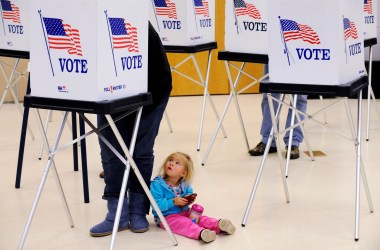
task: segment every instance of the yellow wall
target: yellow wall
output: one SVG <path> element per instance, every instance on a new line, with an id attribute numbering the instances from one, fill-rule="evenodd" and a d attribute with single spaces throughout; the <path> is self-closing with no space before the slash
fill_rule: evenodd
<path id="1" fill-rule="evenodd" d="M 11 66 L 13 67 L 15 63 L 16 58 L 10 58 L 0 57 L 1 66 L 4 70 L 4 71 L 8 78 L 10 77 L 12 70 Z M 18 86 L 16 95 L 20 96 L 19 97 L 19 100 L 23 100 L 23 98 L 26 92 L 27 81 L 25 78 L 21 78 L 18 82 Z M 4 78 L 0 67 L 0 93 L 1 97 L 0 98 L 2 97 L 5 90 L 6 85 L 7 85 Z M 27 64 L 28 60 L 22 59 L 21 59 L 18 66 L 18 71 L 20 72 L 24 72 L 27 67 Z M 10 90 L 8 90 L 5 102 L 14 101 L 13 96 L 12 98 Z M 19 75 L 20 74 L 15 74 L 13 79 L 16 79 Z"/>
<path id="2" fill-rule="evenodd" d="M 209 85 L 209 90 L 211 94 L 228 94 L 230 91 L 224 61 L 219 61 L 217 58 L 217 52 L 224 50 L 224 35 L 225 19 L 224 21 L 225 13 L 225 0 L 215 0 L 216 8 L 216 40 L 218 45 L 218 49 L 213 51 L 211 66 Z M 203 94 L 203 88 L 187 79 L 175 73 L 173 75 L 173 86 L 172 95 L 199 95 Z M 245 71 L 256 77 L 262 76 L 263 66 L 258 64 L 247 64 Z M 193 64 L 188 62 L 181 67 L 181 72 L 197 76 Z M 196 53 L 197 59 L 200 63 L 201 70 L 206 68 L 207 52 Z M 179 54 L 172 54 L 168 55 L 171 65 L 175 65 L 186 57 L 185 55 Z M 245 76 L 242 77 L 238 87 L 242 86 L 243 87 L 252 81 Z M 245 93 L 258 93 L 258 84 L 246 90 Z M 232 77 L 236 77 L 236 71 L 231 69 Z"/>

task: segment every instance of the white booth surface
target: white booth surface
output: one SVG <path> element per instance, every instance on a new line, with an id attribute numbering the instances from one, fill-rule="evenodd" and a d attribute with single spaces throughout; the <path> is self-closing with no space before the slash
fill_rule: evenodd
<path id="1" fill-rule="evenodd" d="M 29 51 L 29 36 L 28 31 L 29 27 L 29 0 L 1 0 L 1 14 L 0 49 L 22 51 Z"/>
<path id="2" fill-rule="evenodd" d="M 150 21 L 160 35 L 162 41 L 164 45 L 181 46 L 192 46 L 216 41 L 215 40 L 215 0 L 190 0 L 186 1 L 182 0 L 152 0 L 150 3 L 149 17 Z"/>
<path id="3" fill-rule="evenodd" d="M 225 15 L 225 49 L 226 51 L 256 54 L 268 54 L 267 13 L 267 0 L 226 0 Z"/>
<path id="4" fill-rule="evenodd" d="M 364 39 L 367 40 L 365 39 L 377 38 L 378 43 L 380 41 L 379 30 L 380 27 L 378 18 L 379 12 L 378 8 L 380 0 L 364 0 L 364 6 L 363 10 L 364 16 Z M 377 45 L 373 46 L 373 60 L 378 61 L 380 61 L 380 45 Z M 369 61 L 369 49 L 366 49 L 365 54 L 365 59 Z"/>
<path id="5" fill-rule="evenodd" d="M 361 1 L 353 0 L 268 0 L 269 68 L 271 82 L 305 84 L 332 85 L 343 84 L 356 79 L 366 74 L 364 63 L 363 16 L 363 6 Z"/>
<path id="6" fill-rule="evenodd" d="M 364 15 L 363 19 L 364 23 L 363 30 L 364 28 L 364 40 L 369 39 L 378 37 L 377 36 L 377 9 L 378 3 L 377 5 L 377 0 L 364 0 L 363 15 Z"/>
<path id="7" fill-rule="evenodd" d="M 32 96 L 89 101 L 111 100 L 147 92 L 148 8 L 149 6 L 147 0 L 110 0 L 106 1 L 96 0 L 62 0 L 58 1 L 42 0 L 31 0 L 30 5 L 30 29 L 34 31 L 30 39 L 30 56 L 31 92 Z"/>

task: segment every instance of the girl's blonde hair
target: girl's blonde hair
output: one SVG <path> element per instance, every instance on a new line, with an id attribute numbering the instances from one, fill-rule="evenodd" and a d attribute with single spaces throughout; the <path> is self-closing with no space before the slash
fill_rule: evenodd
<path id="1" fill-rule="evenodd" d="M 165 166 L 168 160 L 173 157 L 176 156 L 182 159 L 185 165 L 186 175 L 182 180 L 186 182 L 191 182 L 192 179 L 194 174 L 194 165 L 192 160 L 190 156 L 184 153 L 180 152 L 175 152 L 166 157 L 160 169 L 159 174 L 160 175 L 165 179 L 168 177 L 165 172 Z"/>

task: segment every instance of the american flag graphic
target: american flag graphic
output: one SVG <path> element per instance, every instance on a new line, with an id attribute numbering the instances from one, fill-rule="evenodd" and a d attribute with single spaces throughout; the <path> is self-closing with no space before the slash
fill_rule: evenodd
<path id="1" fill-rule="evenodd" d="M 167 16 L 170 18 L 178 19 L 177 18 L 176 4 L 171 2 L 169 1 L 171 0 L 154 0 L 154 6 L 156 11 L 156 15 L 161 16 Z"/>
<path id="2" fill-rule="evenodd" d="M 2 15 L 4 19 L 8 20 L 12 20 L 15 23 L 20 23 L 20 14 L 19 7 L 18 7 L 10 2 L 10 1 L 5 0 L 1 0 Z"/>
<path id="3" fill-rule="evenodd" d="M 316 32 L 311 28 L 307 25 L 299 24 L 296 22 L 291 20 L 285 19 L 280 19 L 281 27 L 282 29 L 285 42 L 292 40 L 302 39 L 302 40 L 311 44 L 320 44 L 320 40 Z"/>
<path id="4" fill-rule="evenodd" d="M 195 10 L 196 15 L 203 15 L 205 17 L 209 17 L 209 4 L 207 0 L 194 0 Z"/>
<path id="5" fill-rule="evenodd" d="M 372 4 L 372 0 L 364 0 L 364 12 L 365 12 L 372 15 L 373 13 Z"/>
<path id="6" fill-rule="evenodd" d="M 130 52 L 139 52 L 138 35 L 137 28 L 132 26 L 130 23 L 126 23 L 124 19 L 125 18 L 109 18 L 109 21 L 111 30 L 114 49 L 119 49 L 128 48 L 129 53 Z"/>
<path id="7" fill-rule="evenodd" d="M 71 25 L 63 23 L 63 20 L 56 18 L 43 18 L 48 38 L 49 45 L 50 49 L 66 49 L 69 54 L 73 54 L 75 55 L 82 56 L 82 50 L 80 40 L 80 35 L 79 30 L 71 27 Z"/>
<path id="8" fill-rule="evenodd" d="M 354 39 L 357 39 L 358 37 L 358 35 L 356 27 L 353 21 L 352 23 L 348 18 L 344 18 L 343 20 L 344 28 L 344 34 L 345 40 L 346 40 L 351 37 Z"/>
<path id="9" fill-rule="evenodd" d="M 236 15 L 237 16 L 247 15 L 253 18 L 254 19 L 261 19 L 261 15 L 258 9 L 252 4 L 247 3 L 242 0 L 234 0 L 234 4 Z"/>

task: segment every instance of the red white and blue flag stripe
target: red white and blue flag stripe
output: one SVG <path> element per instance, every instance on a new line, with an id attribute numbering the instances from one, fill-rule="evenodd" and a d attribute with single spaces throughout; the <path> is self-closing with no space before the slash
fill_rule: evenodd
<path id="1" fill-rule="evenodd" d="M 1 0 L 1 5 L 2 15 L 3 19 L 7 20 L 11 20 L 15 23 L 20 23 L 20 12 L 19 7 L 7 0 Z"/>
<path id="2" fill-rule="evenodd" d="M 373 14 L 373 11 L 372 0 L 364 0 L 364 12 L 365 12 L 371 15 Z"/>
<path id="3" fill-rule="evenodd" d="M 77 56 L 82 56 L 82 51 L 80 39 L 80 34 L 79 30 L 71 27 L 71 25 L 64 23 L 62 19 L 54 18 L 47 18 L 43 17 L 43 19 L 47 34 L 49 46 L 50 49 L 65 49 L 70 54 L 79 55 Z"/>
<path id="4" fill-rule="evenodd" d="M 310 27 L 308 25 L 300 24 L 292 20 L 284 19 L 280 19 L 281 26 L 283 34 L 284 40 L 285 42 L 293 40 L 297 40 L 300 39 L 311 44 L 320 44 L 320 40 L 318 34 Z"/>
<path id="5" fill-rule="evenodd" d="M 209 17 L 209 4 L 207 0 L 194 0 L 195 10 L 195 14 L 198 15 L 203 15 L 205 17 Z"/>
<path id="6" fill-rule="evenodd" d="M 236 16 L 248 15 L 248 16 L 253 18 L 254 19 L 261 19 L 261 15 L 259 11 L 253 4 L 247 3 L 245 1 L 241 0 L 234 0 L 234 6 L 236 14 Z"/>
<path id="7" fill-rule="evenodd" d="M 176 4 L 171 2 L 169 1 L 171 0 L 154 0 L 155 14 L 159 16 L 168 16 L 166 17 L 177 19 L 177 17 Z"/>
<path id="8" fill-rule="evenodd" d="M 345 40 L 346 40 L 351 37 L 354 39 L 357 39 L 358 37 L 358 35 L 356 27 L 353 21 L 352 23 L 348 18 L 344 18 L 343 20 L 344 26 L 344 34 Z"/>
<path id="9" fill-rule="evenodd" d="M 139 52 L 138 35 L 137 28 L 131 25 L 131 24 L 127 22 L 126 23 L 124 18 L 109 18 L 109 20 L 111 31 L 113 44 L 113 48 L 115 49 L 119 49 L 128 48 L 129 53 L 130 52 Z"/>

